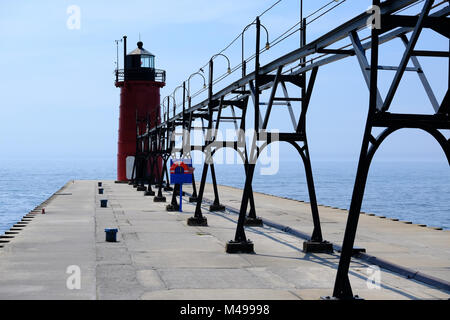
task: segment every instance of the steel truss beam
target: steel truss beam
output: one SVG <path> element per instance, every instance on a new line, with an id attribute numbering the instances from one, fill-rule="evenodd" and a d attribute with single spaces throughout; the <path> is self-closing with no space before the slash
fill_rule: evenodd
<path id="1" fill-rule="evenodd" d="M 322 50 L 347 37 L 351 31 L 357 31 L 367 27 L 367 20 L 371 18 L 371 13 L 365 12 L 314 41 L 275 60 L 266 65 L 259 68 L 259 75 L 265 75 L 271 73 L 281 66 L 285 66 L 311 55 L 318 53 L 318 50 Z M 226 96 L 236 90 L 240 89 L 255 79 L 255 72 L 252 72 L 216 93 L 212 96 L 212 100 L 218 101 L 221 97 Z M 420 0 L 389 0 L 384 2 L 380 6 L 380 13 L 383 15 L 389 15 L 412 4 Z M 209 99 L 207 99 L 192 107 L 186 111 L 190 112 L 198 109 L 207 107 L 209 103 Z M 183 115 L 179 114 L 169 120 L 178 119 Z"/>
<path id="2" fill-rule="evenodd" d="M 267 74 L 275 70 L 280 66 L 286 66 L 299 59 L 307 57 L 328 50 L 333 51 L 309 64 L 292 71 L 291 75 L 302 74 L 311 70 L 315 67 L 319 67 L 353 56 L 354 52 L 351 49 L 349 52 L 343 51 L 338 54 L 332 54 L 336 49 L 325 49 L 329 46 L 349 36 L 352 31 L 358 31 L 366 27 L 366 21 L 370 16 L 366 13 L 364 13 L 337 28 L 302 48 L 297 49 L 274 61 L 261 68 L 261 73 L 263 72 Z M 239 90 L 244 86 L 254 79 L 254 71 L 246 76 L 234 82 L 225 88 L 213 95 L 213 100 L 219 101 L 222 96 L 226 96 L 230 94 L 239 94 L 248 95 L 250 92 Z M 390 0 L 380 4 L 382 19 L 409 5 L 419 1 L 420 0 L 400 0 L 396 1 Z M 379 37 L 379 44 L 384 44 L 400 36 L 411 32 L 413 28 L 405 27 L 400 27 Z M 197 117 L 207 117 L 207 111 L 208 99 L 197 104 L 186 110 L 189 115 L 192 112 L 198 111 Z M 447 17 L 450 13 L 450 7 L 447 6 L 442 9 L 435 12 L 429 17 Z M 174 122 L 182 117 L 182 112 L 167 120 L 167 122 Z M 371 41 L 362 44 L 364 50 L 369 50 L 372 46 Z M 444 53 L 435 53 L 440 56 L 449 56 L 445 51 Z M 159 126 L 164 126 L 164 123 L 150 130 L 157 130 Z M 426 51 L 427 55 L 432 55 L 433 51 Z M 267 89 L 262 85 L 261 90 Z"/>

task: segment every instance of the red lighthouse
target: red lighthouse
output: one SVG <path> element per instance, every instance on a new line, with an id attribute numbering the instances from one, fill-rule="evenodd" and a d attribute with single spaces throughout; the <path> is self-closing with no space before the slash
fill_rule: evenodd
<path id="1" fill-rule="evenodd" d="M 117 176 L 117 181 L 127 181 L 131 178 L 133 165 L 136 152 L 136 146 L 137 118 L 142 119 L 149 117 L 151 128 L 160 123 L 160 90 L 165 84 L 165 71 L 155 69 L 155 56 L 143 48 L 143 43 L 139 41 L 136 49 L 127 54 L 126 51 L 126 36 L 124 36 L 124 70 L 116 70 L 116 79 L 115 86 L 121 88 L 120 101 L 120 111 L 118 141 Z"/>

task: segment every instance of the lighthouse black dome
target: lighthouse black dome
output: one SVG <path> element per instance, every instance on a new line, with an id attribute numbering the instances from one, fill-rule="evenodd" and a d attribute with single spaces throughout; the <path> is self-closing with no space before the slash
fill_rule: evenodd
<path id="1" fill-rule="evenodd" d="M 153 56 L 154 58 L 154 55 L 145 49 L 143 47 L 143 43 L 144 42 L 141 41 L 137 42 L 137 48 L 129 53 L 127 54 L 130 55 L 142 55 Z"/>
<path id="2" fill-rule="evenodd" d="M 138 47 L 129 53 L 128 53 L 126 57 L 125 76 L 126 80 L 146 80 L 155 81 L 155 56 L 151 53 L 143 48 L 143 43 L 144 42 L 140 41 L 136 43 Z"/>

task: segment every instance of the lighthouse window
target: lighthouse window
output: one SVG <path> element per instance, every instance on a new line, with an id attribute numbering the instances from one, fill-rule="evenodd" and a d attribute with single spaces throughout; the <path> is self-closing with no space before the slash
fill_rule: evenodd
<path id="1" fill-rule="evenodd" d="M 146 68 L 150 68 L 150 57 L 146 56 L 142 56 L 141 59 L 141 67 Z"/>
<path id="2" fill-rule="evenodd" d="M 154 56 L 141 56 L 141 67 L 146 68 L 154 68 Z"/>

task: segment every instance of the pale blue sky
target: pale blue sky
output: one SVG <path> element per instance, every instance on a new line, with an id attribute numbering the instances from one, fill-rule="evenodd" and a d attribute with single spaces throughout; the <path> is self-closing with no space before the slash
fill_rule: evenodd
<path id="1" fill-rule="evenodd" d="M 129 51 L 134 49 L 140 33 L 145 48 L 156 55 L 156 67 L 167 71 L 167 86 L 162 91 L 162 96 L 167 95 L 235 37 L 258 14 L 275 2 L 274 0 L 227 0 L 109 1 L 0 1 L 1 74 L 0 83 L 1 114 L 0 119 L 0 158 L 33 157 L 45 158 L 84 157 L 116 157 L 119 108 L 119 89 L 114 87 L 115 40 L 127 34 Z M 320 69 L 308 116 L 309 141 L 313 160 L 358 159 L 367 108 L 368 92 L 355 56 Z M 381 148 L 375 159 L 423 159 L 445 161 L 444 156 L 437 143 L 427 134 L 412 130 L 404 130 L 390 137 Z M 392 111 L 428 113 L 432 110 L 416 74 L 409 74 L 401 86 Z M 349 0 L 336 11 L 311 24 L 307 39 L 313 39 L 366 9 L 371 1 Z M 299 1 L 284 0 L 261 19 L 273 39 L 298 21 Z M 423 58 L 421 62 L 440 102 L 447 87 L 446 76 L 439 71 L 448 67 L 446 59 Z M 262 56 L 262 65 L 295 47 L 298 43 L 298 34 L 272 49 Z M 402 44 L 397 41 L 383 48 L 381 64 L 394 65 L 400 60 Z M 439 50 L 448 50 L 448 41 L 430 32 L 426 32 L 418 47 Z M 81 30 L 69 30 L 65 24 L 69 16 L 66 11 L 71 4 L 81 8 Z M 240 41 L 227 52 L 233 66 L 240 62 Z M 254 28 L 246 32 L 246 56 L 252 55 L 254 48 L 253 40 Z M 288 119 L 286 114 L 275 117 L 272 126 L 284 131 Z M 328 0 L 305 0 L 305 15 Z M 290 148 L 282 147 L 283 159 L 293 158 L 294 154 Z M 217 76 L 226 70 L 225 62 L 216 61 Z M 192 92 L 202 87 L 198 77 L 191 81 Z M 387 83 L 394 73 L 385 70 L 380 76 Z M 383 93 L 388 89 L 386 85 L 380 88 Z M 232 75 L 223 85 L 234 79 Z"/>

